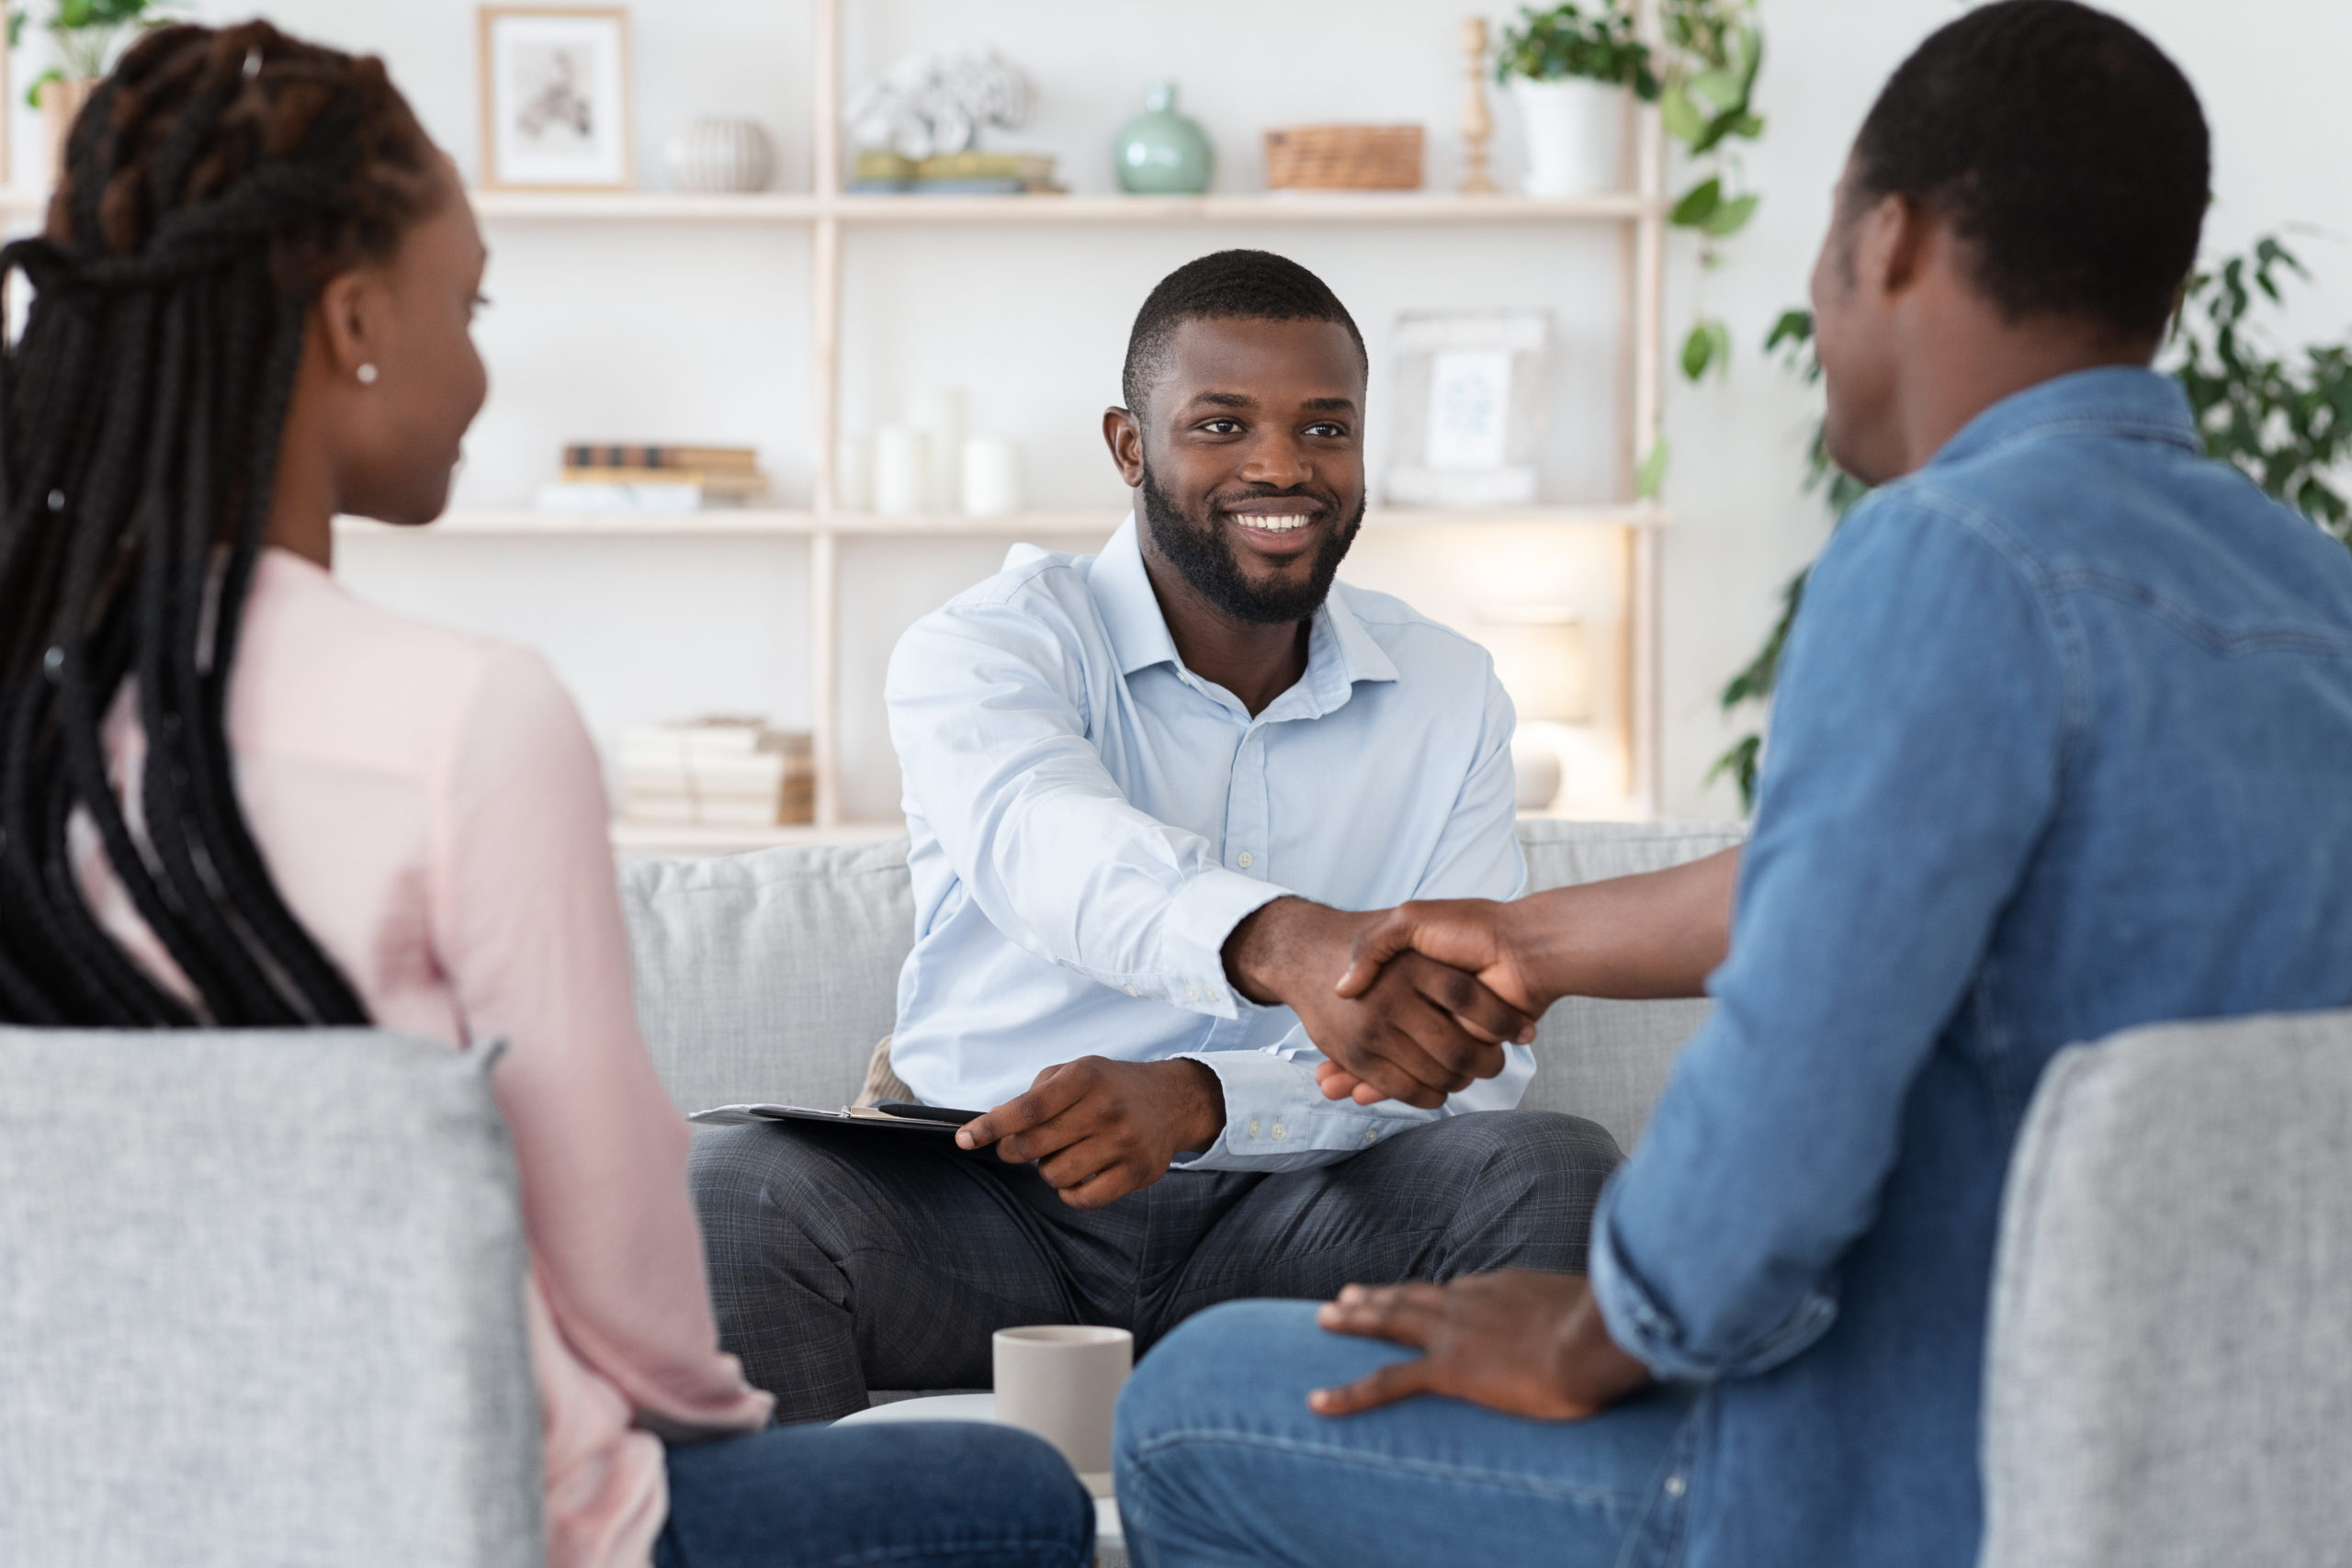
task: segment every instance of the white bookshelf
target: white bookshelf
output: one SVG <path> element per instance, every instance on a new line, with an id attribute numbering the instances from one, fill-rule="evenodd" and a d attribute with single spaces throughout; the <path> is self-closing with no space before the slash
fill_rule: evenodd
<path id="1" fill-rule="evenodd" d="M 1025 225 L 1080 232 L 1148 225 L 1295 226 L 1319 224 L 1531 228 L 1593 224 L 1615 230 L 1621 241 L 1617 468 L 1629 498 L 1614 504 L 1453 512 L 1373 510 L 1366 530 L 1476 530 L 1532 525 L 1613 531 L 1620 543 L 1619 749 L 1626 762 L 1623 797 L 1607 815 L 1654 816 L 1658 792 L 1658 536 L 1668 516 L 1657 504 L 1630 500 L 1630 484 L 1659 436 L 1664 380 L 1663 269 L 1668 203 L 1664 186 L 1664 141 L 1656 110 L 1629 104 L 1632 189 L 1558 201 L 1500 194 L 1271 192 L 1161 197 L 1091 195 L 971 197 L 854 194 L 843 189 L 842 21 L 846 0 L 812 0 L 812 190 L 756 194 L 474 192 L 476 212 L 488 224 L 570 224 L 588 229 L 658 225 L 767 225 L 805 230 L 811 263 L 811 425 L 803 434 L 815 466 L 810 505 L 667 515 L 489 511 L 455 512 L 427 530 L 396 530 L 346 518 L 337 529 L 354 536 L 410 536 L 403 548 L 432 548 L 434 537 L 543 540 L 550 549 L 579 539 L 780 538 L 807 549 L 809 569 L 808 660 L 816 823 L 805 827 L 718 829 L 615 824 L 615 846 L 624 853 L 701 854 L 797 843 L 852 842 L 891 837 L 903 824 L 844 820 L 841 780 L 841 541 L 897 536 L 1101 541 L 1120 521 L 1112 512 L 1030 512 L 989 519 L 948 515 L 902 517 L 845 512 L 837 505 L 842 341 L 842 262 L 845 230 Z M 46 192 L 0 187 L 0 217 L 20 230 L 45 211 Z M 1657 37 L 1657 0 L 1634 0 L 1644 35 Z"/>

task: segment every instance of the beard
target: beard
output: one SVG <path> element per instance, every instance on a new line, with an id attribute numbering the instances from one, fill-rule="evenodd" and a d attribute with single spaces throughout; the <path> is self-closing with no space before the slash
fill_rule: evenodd
<path id="1" fill-rule="evenodd" d="M 1217 527 L 1216 499 L 1206 503 L 1210 518 L 1200 525 L 1186 517 L 1159 486 L 1147 460 L 1140 486 L 1144 521 L 1157 547 L 1190 585 L 1222 614 L 1240 622 L 1280 624 L 1306 620 L 1321 607 L 1362 525 L 1366 504 L 1362 499 L 1341 527 L 1329 534 L 1317 551 L 1307 581 L 1295 585 L 1252 583 L 1242 570 L 1233 541 Z M 1295 493 L 1265 487 L 1253 487 L 1240 500 Z M 1307 497 L 1328 511 L 1337 511 L 1329 497 Z"/>

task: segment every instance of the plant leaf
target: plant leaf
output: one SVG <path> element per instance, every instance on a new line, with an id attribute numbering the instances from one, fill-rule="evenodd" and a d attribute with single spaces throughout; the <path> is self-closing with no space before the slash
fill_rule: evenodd
<path id="1" fill-rule="evenodd" d="M 1721 203 L 1702 225 L 1708 234 L 1720 239 L 1736 232 L 1747 223 L 1757 209 L 1760 197 L 1755 194 L 1749 194 Z"/>
<path id="2" fill-rule="evenodd" d="M 1655 500 L 1660 492 L 1669 460 L 1669 448 L 1666 438 L 1662 434 L 1655 442 L 1637 470 L 1635 489 L 1637 500 Z"/>
<path id="3" fill-rule="evenodd" d="M 1716 114 L 1741 107 L 1745 96 L 1739 77 L 1729 71 L 1708 71 L 1694 76 L 1687 82 L 1687 92 L 1703 102 Z"/>
<path id="4" fill-rule="evenodd" d="M 1668 87 L 1659 101 L 1662 124 L 1668 134 L 1687 143 L 1694 142 L 1706 130 L 1708 119 L 1678 85 Z"/>
<path id="5" fill-rule="evenodd" d="M 1680 365 L 1687 379 L 1695 382 L 1703 378 L 1714 357 L 1717 341 L 1710 330 L 1710 323 L 1702 321 L 1693 325 L 1686 338 L 1680 355 Z"/>
<path id="6" fill-rule="evenodd" d="M 1707 224 L 1722 202 L 1722 185 L 1720 177 L 1711 177 L 1688 190 L 1678 201 L 1668 214 L 1669 222 L 1679 227 L 1702 227 Z"/>
<path id="7" fill-rule="evenodd" d="M 1794 345 L 1809 344 L 1814 336 L 1814 313 L 1808 309 L 1792 308 L 1783 310 L 1776 320 L 1763 344 L 1763 352 L 1769 355 L 1785 344 Z"/>

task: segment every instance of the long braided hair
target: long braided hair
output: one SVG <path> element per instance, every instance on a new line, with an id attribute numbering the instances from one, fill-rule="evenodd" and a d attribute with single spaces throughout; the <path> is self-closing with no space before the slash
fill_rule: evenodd
<path id="1" fill-rule="evenodd" d="M 9 276 L 21 270 L 36 290 L 19 341 L 0 346 L 0 1020 L 40 1025 L 299 1027 L 367 1022 L 358 994 L 287 906 L 262 860 L 235 795 L 224 713 L 239 626 L 270 513 L 277 457 L 311 307 L 324 282 L 353 266 L 386 259 L 444 191 L 437 153 L 379 62 L 311 46 L 259 22 L 224 28 L 164 27 L 132 47 L 74 123 L 44 234 L 0 249 L 0 321 Z M 193 1006 L 148 973 L 95 919 L 78 886 L 70 840 L 92 830 L 136 908 L 196 994 Z M 148 746 L 128 811 L 109 784 L 102 726 L 128 681 Z"/>

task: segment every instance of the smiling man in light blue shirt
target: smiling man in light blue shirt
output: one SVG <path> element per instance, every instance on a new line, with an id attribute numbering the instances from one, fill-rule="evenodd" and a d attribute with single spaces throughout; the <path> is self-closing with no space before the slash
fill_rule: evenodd
<path id="1" fill-rule="evenodd" d="M 1415 897 L 1515 897 L 1526 876 L 1513 832 L 1512 709 L 1482 648 L 1392 600 L 1334 581 L 1363 513 L 1364 351 L 1351 320 L 1318 279 L 1280 256 L 1229 251 L 1179 269 L 1147 300 L 1129 346 L 1125 406 L 1105 413 L 1105 438 L 1138 504 L 1100 556 L 1015 548 L 1000 573 L 915 626 L 894 655 L 886 694 L 906 786 L 917 931 L 901 980 L 890 1066 L 927 1103 L 988 1111 L 951 1145 L 806 1126 L 746 1128 L 705 1142 L 695 1171 L 724 1339 L 791 1418 L 836 1416 L 864 1405 L 867 1389 L 984 1383 L 995 1327 L 1068 1321 L 1127 1326 L 1146 1345 L 1191 1312 L 1239 1295 L 1320 1295 L 1349 1280 L 1450 1276 L 1503 1265 L 1578 1271 L 1593 1200 L 1618 1151 L 1590 1122 L 1514 1108 L 1532 1073 L 1528 1020 L 1461 971 L 1410 954 L 1354 998 L 1336 989 L 1368 914 Z"/>

